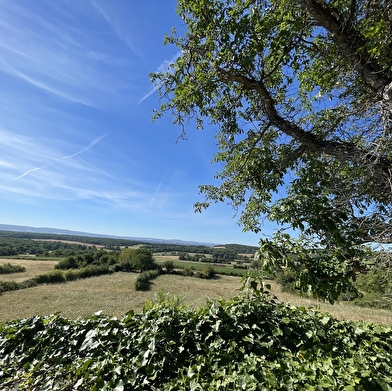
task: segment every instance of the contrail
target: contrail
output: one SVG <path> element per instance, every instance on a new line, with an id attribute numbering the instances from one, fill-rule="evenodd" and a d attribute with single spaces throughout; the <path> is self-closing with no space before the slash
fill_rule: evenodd
<path id="1" fill-rule="evenodd" d="M 150 207 L 151 206 L 155 199 L 158 192 L 166 177 L 169 171 L 170 170 L 167 170 L 163 178 L 159 184 L 156 190 L 150 203 Z"/>
<path id="2" fill-rule="evenodd" d="M 63 157 L 60 159 L 54 159 L 55 161 L 59 161 L 71 158 L 89 150 L 90 149 L 96 144 L 108 135 L 108 133 L 105 134 L 95 139 L 85 148 L 81 150 L 76 153 Z M 37 167 L 29 170 L 24 173 L 21 175 L 8 181 L 8 183 L 22 178 L 27 175 L 34 171 L 37 171 L 45 168 L 49 166 L 53 165 L 53 163 L 40 167 Z"/>
<path id="3" fill-rule="evenodd" d="M 34 171 L 37 171 L 45 168 L 49 165 L 44 165 L 46 166 L 38 167 L 34 168 L 27 171 L 21 175 L 8 181 L 7 183 L 20 179 L 25 176 Z"/>
<path id="4" fill-rule="evenodd" d="M 108 133 L 105 134 L 97 138 L 90 143 L 87 147 L 83 149 L 78 152 L 68 156 L 66 156 L 62 158 L 63 160 L 66 159 L 74 157 L 82 153 L 87 151 L 93 147 L 96 144 L 108 135 Z"/>
<path id="5" fill-rule="evenodd" d="M 157 91 L 157 89 L 155 86 L 151 91 L 147 93 L 144 97 L 139 100 L 138 104 L 139 104 L 149 97 L 150 96 L 155 92 Z"/>
<path id="6" fill-rule="evenodd" d="M 130 189 L 133 190 L 132 188 L 114 177 L 102 170 L 90 163 L 84 160 L 85 159 L 77 158 L 81 161 L 86 164 L 90 166 L 97 171 L 105 175 L 111 179 Z"/>

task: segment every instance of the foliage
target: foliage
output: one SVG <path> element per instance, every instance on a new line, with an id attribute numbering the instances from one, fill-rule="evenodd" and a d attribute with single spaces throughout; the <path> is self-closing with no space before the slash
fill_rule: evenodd
<path id="1" fill-rule="evenodd" d="M 203 267 L 200 273 L 200 276 L 201 278 L 210 279 L 216 276 L 216 271 L 212 265 L 208 264 Z"/>
<path id="2" fill-rule="evenodd" d="M 55 268 L 63 270 L 71 269 L 84 268 L 90 266 L 104 266 L 109 267 L 117 263 L 118 253 L 114 251 L 109 251 L 102 249 L 97 250 L 96 248 L 80 251 L 64 259 L 59 261 Z"/>
<path id="3" fill-rule="evenodd" d="M 64 282 L 66 281 L 63 272 L 60 270 L 53 270 L 53 271 L 35 276 L 34 279 L 36 280 L 37 284 L 54 283 L 59 283 Z"/>
<path id="4" fill-rule="evenodd" d="M 131 311 L 123 319 L 109 318 L 97 314 L 93 317 L 71 321 L 57 314 L 45 317 L 38 316 L 0 325 L 0 386 L 4 391 L 69 389 L 82 390 L 218 390 L 374 390 L 391 390 L 392 370 L 390 356 L 392 337 L 391 329 L 372 324 L 338 321 L 326 314 L 276 303 L 263 293 L 254 295 L 250 292 L 227 301 L 209 302 L 199 310 L 183 307 L 180 301 L 166 298 L 161 295 L 157 303 L 148 302 L 143 311 L 136 314 Z"/>
<path id="5" fill-rule="evenodd" d="M 236 253 L 236 254 L 243 253 L 248 253 L 252 254 L 259 248 L 255 246 L 244 245 L 238 244 L 226 244 L 217 246 L 197 245 L 186 244 L 166 243 L 149 243 L 144 245 L 144 247 L 150 249 L 153 253 L 174 252 L 192 253 L 207 254 L 212 254 L 216 251 L 225 250 Z"/>
<path id="6" fill-rule="evenodd" d="M 23 240 L 30 245 L 34 244 L 33 238 L 37 241 L 36 245 L 43 246 L 58 246 L 67 248 L 68 246 L 78 248 L 87 248 L 83 244 L 81 247 L 80 243 L 84 243 L 90 245 L 104 246 L 106 249 L 117 250 L 122 246 L 131 246 L 140 244 L 140 241 L 124 239 L 96 236 L 85 236 L 61 234 L 57 234 L 33 232 L 9 231 L 0 231 L 0 237 L 1 241 L 12 240 Z"/>
<path id="7" fill-rule="evenodd" d="M 166 71 L 154 73 L 151 77 L 162 99 L 162 105 L 154 114 L 155 120 L 168 112 L 182 129 L 181 137 L 186 138 L 186 128 L 193 124 L 200 129 L 207 124 L 217 127 L 218 151 L 213 161 L 223 167 L 213 184 L 199 187 L 206 200 L 195 204 L 196 211 L 201 211 L 212 203 L 226 201 L 238 211 L 245 230 L 260 232 L 265 218 L 296 231 L 292 236 L 280 230 L 273 240 L 262 239 L 261 245 L 265 253 L 260 256 L 269 270 L 286 267 L 306 270 L 298 275 L 298 284 L 304 292 L 312 287 L 314 295 L 333 301 L 350 286 L 350 282 L 366 257 L 365 243 L 390 243 L 392 239 L 390 227 L 392 219 L 392 131 L 392 6 L 390 1 L 308 0 L 208 0 L 178 0 L 178 13 L 187 29 L 181 37 L 174 31 L 164 42 L 176 45 L 179 54 Z M 294 251 L 298 255 L 296 263 L 275 257 L 275 253 Z M 315 257 L 314 248 L 325 249 Z M 291 239 L 299 234 L 300 243 Z"/>
<path id="8" fill-rule="evenodd" d="M 145 271 L 141 273 L 140 273 L 138 277 L 135 282 L 135 290 L 138 291 L 148 291 L 150 288 L 151 284 L 151 280 L 155 279 L 156 278 L 160 275 L 160 271 L 156 269 L 154 270 Z"/>
<path id="9" fill-rule="evenodd" d="M 141 272 L 149 270 L 157 269 L 158 266 L 154 259 L 151 251 L 145 248 L 135 248 L 137 249 L 129 248 L 124 248 L 119 255 L 119 262 L 124 271 L 141 271 Z"/>
<path id="10" fill-rule="evenodd" d="M 359 276 L 355 284 L 359 291 L 361 291 L 361 295 L 353 302 L 357 305 L 380 308 L 392 309 L 392 270 L 390 267 L 389 269 L 373 270 Z"/>
<path id="11" fill-rule="evenodd" d="M 169 273 L 173 271 L 174 269 L 174 262 L 171 260 L 166 260 L 163 264 L 163 266 L 165 269 L 167 273 Z"/>
<path id="12" fill-rule="evenodd" d="M 19 288 L 18 284 L 14 281 L 0 281 L 0 294 L 4 292 L 11 291 L 19 289 Z"/>
<path id="13" fill-rule="evenodd" d="M 0 264 L 0 274 L 8 274 L 24 272 L 26 271 L 26 268 L 24 266 L 18 265 L 14 265 L 10 263 L 5 263 L 7 264 Z"/>
<path id="14" fill-rule="evenodd" d="M 192 266 L 187 266 L 182 269 L 182 275 L 185 276 L 191 277 L 195 275 L 194 274 L 195 268 Z"/>
<path id="15" fill-rule="evenodd" d="M 44 274 L 40 274 L 28 280 L 23 281 L 19 283 L 15 282 L 8 282 L 0 281 L 0 294 L 3 292 L 29 288 L 42 284 L 52 284 L 61 283 L 74 280 L 88 278 L 113 273 L 112 269 L 106 266 L 100 266 L 93 265 L 82 268 L 65 270 L 65 271 L 56 269 Z"/>

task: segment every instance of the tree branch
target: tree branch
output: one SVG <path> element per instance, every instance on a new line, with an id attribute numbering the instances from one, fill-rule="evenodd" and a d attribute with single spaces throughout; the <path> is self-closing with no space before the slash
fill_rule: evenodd
<path id="1" fill-rule="evenodd" d="M 366 44 L 361 34 L 354 28 L 352 23 L 346 24 L 335 16 L 334 12 L 324 3 L 317 2 L 316 0 L 294 0 L 301 6 L 308 11 L 318 24 L 326 29 L 330 34 L 333 40 L 338 47 L 341 53 L 365 83 L 382 98 L 386 87 L 391 83 L 392 78 L 390 73 L 383 70 L 374 58 L 370 57 L 365 48 Z M 387 98 L 392 101 L 392 97 L 388 95 Z"/>
<path id="2" fill-rule="evenodd" d="M 351 143 L 331 141 L 319 138 L 313 133 L 309 131 L 305 131 L 296 124 L 282 117 L 278 112 L 275 106 L 274 100 L 262 81 L 255 80 L 239 74 L 226 71 L 221 68 L 216 68 L 217 73 L 223 80 L 231 82 L 237 82 L 242 85 L 244 89 L 256 91 L 259 94 L 263 111 L 271 123 L 287 135 L 295 139 L 300 143 L 305 146 L 308 151 L 320 154 L 325 154 L 339 159 L 343 161 L 348 161 L 365 166 L 367 170 L 371 175 L 379 177 L 379 181 L 383 183 L 383 189 L 389 193 L 391 192 L 392 171 L 392 162 L 370 152 L 359 148 Z"/>

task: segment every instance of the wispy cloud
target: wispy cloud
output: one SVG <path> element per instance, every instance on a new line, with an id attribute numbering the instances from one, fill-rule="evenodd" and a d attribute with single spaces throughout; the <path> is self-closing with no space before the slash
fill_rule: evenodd
<path id="1" fill-rule="evenodd" d="M 155 87 L 152 89 L 145 95 L 139 100 L 138 104 L 140 104 L 149 97 L 155 93 L 158 89 L 159 88 Z"/>
<path id="2" fill-rule="evenodd" d="M 92 35 L 85 24 L 86 14 L 91 13 L 92 4 L 96 10 L 98 4 L 87 2 L 78 7 L 63 3 L 62 8 L 53 6 L 51 1 L 47 3 L 48 8 L 53 8 L 49 17 L 44 17 L 46 12 L 39 14 L 35 12 L 35 2 L 28 3 L 4 0 L 0 4 L 0 70 L 45 92 L 73 102 L 101 109 L 112 106 L 113 98 L 125 97 L 128 90 L 132 88 L 131 71 L 133 65 L 131 56 L 120 55 L 118 51 L 112 51 L 117 42 L 125 42 L 137 57 L 137 54 L 126 28 L 117 26 L 113 20 L 106 30 L 115 29 L 115 34 L 109 39 L 100 34 Z M 73 21 L 67 13 L 69 7 L 73 8 Z M 105 15 L 101 7 L 100 15 Z"/>
<path id="3" fill-rule="evenodd" d="M 126 182 L 107 171 L 108 161 L 102 160 L 94 147 L 105 139 L 109 133 L 103 134 L 95 138 L 85 147 L 78 148 L 75 153 L 66 154 L 62 151 L 76 145 L 67 143 L 63 140 L 37 139 L 0 129 L 0 154 L 2 158 L 0 162 L 0 193 L 5 194 L 12 194 L 29 198 L 46 199 L 61 201 L 91 201 L 90 207 L 103 208 L 107 207 L 122 208 L 133 210 L 146 210 L 151 191 L 136 180 L 131 184 L 128 177 Z M 31 166 L 20 174 L 14 175 L 22 167 Z M 107 156 L 104 143 L 100 149 Z M 88 159 L 82 158 L 82 154 L 88 154 Z M 98 165 L 102 162 L 104 166 L 102 169 Z M 155 192 L 158 193 L 161 183 Z M 12 175 L 11 179 L 7 179 Z"/>
<path id="4" fill-rule="evenodd" d="M 53 87 L 49 84 L 44 82 L 43 80 L 35 79 L 22 72 L 18 70 L 2 59 L 0 62 L 0 69 L 5 72 L 13 76 L 23 80 L 35 87 L 73 102 L 80 103 L 89 106 L 94 106 L 90 101 L 85 99 L 80 95 L 70 92 L 68 88 L 57 88 Z"/>
<path id="5" fill-rule="evenodd" d="M 131 189 L 133 188 L 129 186 L 122 181 L 118 180 L 118 179 L 111 175 L 99 168 L 88 162 L 83 159 L 79 158 L 79 160 L 91 167 L 95 170 L 106 176 L 112 180 L 120 184 L 125 187 Z"/>
<path id="6" fill-rule="evenodd" d="M 33 172 L 47 168 L 48 166 L 52 166 L 57 162 L 75 157 L 89 150 L 100 141 L 105 138 L 108 134 L 109 133 L 107 133 L 103 135 L 98 137 L 92 141 L 90 143 L 88 146 L 82 149 L 77 152 L 70 155 L 64 156 L 62 158 L 58 159 L 54 159 L 54 162 L 47 164 L 46 165 L 34 168 L 28 170 L 22 174 L 10 180 L 9 182 L 12 182 L 20 179 L 32 173 Z"/>
<path id="7" fill-rule="evenodd" d="M 140 58 L 140 56 L 136 50 L 134 46 L 131 38 L 129 33 L 124 31 L 122 27 L 118 24 L 120 23 L 118 19 L 114 17 L 110 17 L 108 11 L 104 9 L 101 5 L 99 5 L 97 1 L 92 0 L 91 3 L 92 5 L 106 21 L 109 25 L 114 31 L 120 40 L 124 42 L 127 47 L 136 55 Z M 108 4 L 110 3 L 105 3 Z"/>

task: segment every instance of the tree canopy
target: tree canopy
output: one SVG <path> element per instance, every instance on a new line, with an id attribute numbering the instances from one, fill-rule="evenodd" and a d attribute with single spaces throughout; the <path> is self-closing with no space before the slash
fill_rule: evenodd
<path id="1" fill-rule="evenodd" d="M 392 192 L 392 4 L 389 0 L 178 0 L 178 12 L 187 29 L 181 37 L 174 31 L 164 41 L 178 47 L 179 54 L 168 70 L 150 75 L 162 98 L 162 105 L 155 113 L 155 119 L 170 112 L 174 123 L 180 125 L 184 138 L 191 120 L 200 130 L 208 124 L 215 126 L 218 149 L 213 161 L 222 164 L 222 170 L 216 174 L 217 183 L 199 186 L 205 200 L 194 207 L 199 211 L 215 202 L 227 201 L 239 211 L 239 220 L 245 229 L 261 233 L 264 218 L 277 222 L 283 227 L 271 238 L 261 238 L 260 259 L 269 271 L 285 267 L 298 271 L 298 286 L 304 290 L 311 289 L 314 295 L 334 301 L 340 292 L 350 287 L 350 281 L 366 262 L 366 244 L 391 244 Z"/>
<path id="2" fill-rule="evenodd" d="M 157 267 L 151 251 L 147 249 L 143 248 L 124 248 L 119 255 L 119 261 L 123 266 L 125 270 L 129 271 L 133 271 L 140 270 L 141 272 L 154 269 Z"/>

